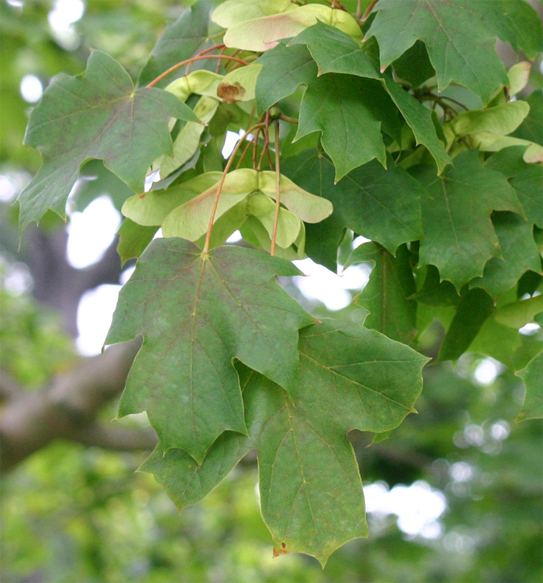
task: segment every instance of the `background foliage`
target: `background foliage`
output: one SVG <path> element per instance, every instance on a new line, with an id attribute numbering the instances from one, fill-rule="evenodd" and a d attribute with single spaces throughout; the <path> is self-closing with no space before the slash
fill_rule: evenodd
<path id="1" fill-rule="evenodd" d="M 522 381 L 512 371 L 476 353 L 490 354 L 518 371 L 539 351 L 539 335 L 511 335 L 490 309 L 488 319 L 470 354 L 463 356 L 455 368 L 447 361 L 427 369 L 422 397 L 417 401 L 418 416 L 411 416 L 385 440 L 370 447 L 368 434 L 351 434 L 365 483 L 385 488 L 422 481 L 446 496 L 447 508 L 433 536 L 405 532 L 395 514 L 369 510 L 370 539 L 353 541 L 333 555 L 323 573 L 315 560 L 296 555 L 269 561 L 269 536 L 261 521 L 255 491 L 254 459 L 246 459 L 208 498 L 180 514 L 148 474 L 132 474 L 145 457 L 131 453 L 118 454 L 67 443 L 50 445 L 2 480 L 2 559 L 7 580 L 186 581 L 497 581 L 525 583 L 538 580 L 541 572 L 540 422 L 515 424 L 524 392 Z M 17 92 L 24 73 L 36 74 L 45 82 L 59 70 L 73 75 L 83 70 L 90 46 L 109 52 L 136 78 L 154 44 L 165 14 L 174 21 L 182 8 L 167 2 L 115 3 L 90 1 L 76 26 L 75 41 L 60 40 L 45 21 L 53 6 L 49 3 L 25 2 L 22 9 L 2 3 L 3 64 L 2 101 L 9 104 L 9 116 L 2 120 L 2 163 L 5 174 L 24 183 L 21 173 L 36 171 L 38 160 L 20 147 L 28 108 Z M 74 361 L 74 348 L 54 319 L 25 294 L 15 293 L 6 275 L 15 271 L 16 230 L 7 228 L 2 245 L 5 264 L 2 297 L 2 368 L 27 390 L 46 385 L 48 380 L 68 369 Z M 365 243 L 350 261 L 367 261 L 401 271 L 401 250 L 394 261 L 374 243 Z M 538 93 L 527 99 L 532 106 L 529 120 L 514 132 L 517 137 L 541 143 L 537 125 Z M 444 326 L 480 313 L 480 305 L 469 302 L 464 315 L 451 304 L 438 306 Z M 403 340 L 413 336 L 413 318 L 400 293 L 401 322 L 386 332 Z M 432 325 L 419 340 L 419 351 L 435 356 L 444 328 Z M 443 358 L 457 358 L 474 338 L 448 339 L 441 348 Z M 298 169 L 314 162 L 307 152 L 291 152 L 299 158 L 285 164 L 284 172 L 296 181 Z M 372 288 L 380 288 L 374 276 L 356 302 L 374 315 Z M 524 162 L 507 160 L 512 181 L 529 180 Z M 24 243 L 19 261 L 28 261 L 39 299 L 40 276 L 33 271 L 32 250 Z M 421 293 L 432 299 L 438 292 L 429 267 Z M 505 333 L 516 348 L 514 357 L 500 355 Z M 425 316 L 424 302 L 419 305 L 418 322 L 435 314 L 435 301 Z M 490 274 L 484 289 L 492 296 L 503 275 L 494 283 Z M 60 223 L 52 216 L 41 224 L 56 233 Z M 519 272 L 511 275 L 513 283 L 534 265 L 527 260 Z M 494 155 L 488 163 L 503 172 L 505 163 Z M 511 212 L 503 215 L 502 237 L 506 238 Z M 335 263 L 335 254 L 321 252 L 321 263 Z M 496 374 L 481 382 L 481 371 L 489 365 Z M 306 302 L 305 306 L 321 318 L 327 311 Z M 460 96 L 477 109 L 477 97 L 464 93 Z M 535 284 L 524 277 L 520 289 L 530 292 Z M 438 304 L 455 295 L 440 288 Z M 100 412 L 105 421 L 114 416 L 113 406 Z M 411 231 L 404 239 L 390 242 L 392 248 L 415 237 Z M 352 172 L 354 177 L 370 166 L 377 171 L 377 161 Z M 4 208 L 2 220 L 9 222 L 14 210 Z M 315 45 L 311 54 L 320 67 L 328 66 L 318 58 Z M 540 83 L 537 73 L 531 75 L 531 89 Z M 149 79 L 165 68 L 155 63 Z M 350 318 L 352 307 L 333 317 Z M 475 123 L 467 118 L 467 136 Z M 312 192 L 319 191 L 313 185 L 300 184 Z M 466 165 L 473 163 L 468 154 L 462 155 Z M 346 224 L 357 233 L 360 224 Z M 18 263 L 19 274 L 28 270 Z M 61 279 L 50 289 L 61 288 Z"/>

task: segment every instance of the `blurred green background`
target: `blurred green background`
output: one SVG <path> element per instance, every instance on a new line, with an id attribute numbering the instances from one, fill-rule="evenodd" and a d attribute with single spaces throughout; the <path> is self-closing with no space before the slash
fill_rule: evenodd
<path id="1" fill-rule="evenodd" d="M 108 451 L 67 442 L 53 442 L 1 477 L 1 567 L 3 583 L 126 583 L 221 582 L 516 583 L 540 583 L 543 575 L 542 440 L 542 422 L 514 423 L 525 392 L 521 380 L 494 360 L 467 354 L 454 367 L 448 362 L 427 368 L 423 394 L 413 414 L 385 441 L 371 445 L 371 435 L 351 434 L 367 491 L 370 538 L 349 543 L 333 555 L 323 572 L 315 560 L 299 555 L 271 559 L 271 541 L 260 516 L 256 489 L 257 475 L 254 457 L 249 456 L 205 501 L 180 513 L 151 475 L 135 472 L 147 454 Z M 0 147 L 0 370 L 26 391 L 38 392 L 80 360 L 74 340 L 77 303 L 91 284 L 69 284 L 90 272 L 69 267 L 65 256 L 67 237 L 62 220 L 52 216 L 43 221 L 41 229 L 29 229 L 18 252 L 14 197 L 39 165 L 39 156 L 20 145 L 33 98 L 59 71 L 75 75 L 84 69 L 90 46 L 109 52 L 135 77 L 165 24 L 180 15 L 182 4 L 168 0 L 57 0 L 1 0 Z M 116 265 L 93 279 L 92 285 L 117 282 L 122 270 Z M 429 353 L 441 334 L 438 326 L 425 335 Z M 116 404 L 111 402 L 100 414 L 105 423 L 115 417 Z M 293 290 L 314 311 L 325 313 L 325 307 Z M 42 274 L 44 261 L 56 266 L 53 282 Z M 526 340 L 541 338 L 540 330 Z M 26 101 L 21 86 L 26 77 Z M 442 501 L 432 516 L 432 505 Z"/>

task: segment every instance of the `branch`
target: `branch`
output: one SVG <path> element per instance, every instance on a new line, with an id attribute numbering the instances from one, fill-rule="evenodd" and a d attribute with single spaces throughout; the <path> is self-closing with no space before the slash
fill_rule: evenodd
<path id="1" fill-rule="evenodd" d="M 151 429 L 147 430 L 139 430 L 123 427 L 118 427 L 95 423 L 83 428 L 71 437 L 72 440 L 88 446 L 95 446 L 110 450 L 119 451 L 146 451 L 154 449 L 158 442 L 158 439 L 155 431 Z"/>
<path id="2" fill-rule="evenodd" d="M 72 439 L 87 435 L 88 440 L 93 433 L 89 428 L 95 427 L 95 418 L 100 409 L 107 403 L 119 395 L 123 389 L 129 369 L 141 342 L 137 339 L 130 342 L 110 347 L 104 354 L 85 360 L 78 368 L 59 377 L 52 385 L 37 392 L 24 392 L 7 402 L 0 412 L 0 445 L 1 449 L 0 470 L 9 470 L 30 455 L 57 438 Z"/>

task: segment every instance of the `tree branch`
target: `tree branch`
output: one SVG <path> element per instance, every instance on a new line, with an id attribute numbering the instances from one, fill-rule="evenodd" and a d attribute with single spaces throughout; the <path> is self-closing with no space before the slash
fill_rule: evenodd
<path id="1" fill-rule="evenodd" d="M 60 377 L 49 386 L 36 393 L 23 392 L 7 402 L 0 412 L 0 445 L 1 449 L 0 470 L 9 470 L 30 455 L 57 438 L 72 439 L 90 439 L 91 435 L 96 435 L 95 422 L 96 415 L 105 404 L 118 396 L 123 389 L 128 372 L 141 341 L 137 339 L 130 342 L 110 347 L 104 354 L 86 360 L 76 369 Z M 106 436 L 101 439 L 106 442 Z"/>
<path id="2" fill-rule="evenodd" d="M 154 449 L 158 442 L 158 439 L 155 431 L 151 429 L 147 430 L 140 430 L 123 427 L 117 427 L 96 423 L 83 428 L 70 437 L 72 440 L 87 446 L 95 446 L 110 450 L 119 451 L 145 451 Z"/>

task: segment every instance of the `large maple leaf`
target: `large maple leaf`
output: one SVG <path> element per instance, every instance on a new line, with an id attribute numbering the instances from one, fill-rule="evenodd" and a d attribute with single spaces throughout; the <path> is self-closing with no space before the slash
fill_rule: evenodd
<path id="1" fill-rule="evenodd" d="M 375 35 L 379 44 L 381 65 L 385 68 L 407 51 L 418 40 L 424 41 L 432 64 L 437 73 L 438 88 L 443 89 L 453 82 L 462 84 L 474 91 L 486 104 L 500 84 L 507 85 L 508 81 L 504 67 L 495 50 L 495 42 L 498 37 L 533 56 L 541 47 L 541 25 L 535 12 L 526 2 L 515 0 L 502 0 L 498 2 L 479 0 L 381 0 L 377 5 L 377 14 L 367 34 L 368 38 Z M 521 30 L 518 25 L 519 21 L 525 23 Z"/>
<path id="2" fill-rule="evenodd" d="M 420 265 L 434 264 L 439 269 L 442 279 L 450 281 L 459 289 L 472 278 L 483 275 L 484 266 L 489 259 L 502 256 L 498 238 L 491 222 L 492 211 L 510 211 L 525 214 L 516 194 L 504 176 L 498 172 L 485 168 L 478 162 L 478 152 L 471 150 L 461 154 L 454 159 L 454 167 L 447 167 L 441 177 L 436 177 L 433 169 L 427 166 L 414 168 L 413 172 L 433 195 L 434 199 L 422 198 L 422 223 L 425 236 L 420 245 Z"/>
<path id="3" fill-rule="evenodd" d="M 75 77 L 60 75 L 47 89 L 40 103 L 33 111 L 27 128 L 24 143 L 41 151 L 43 163 L 36 176 L 19 196 L 21 229 L 33 221 L 38 221 L 49 208 L 64 217 L 66 200 L 78 176 L 81 165 L 88 159 L 99 159 L 134 191 L 143 191 L 145 176 L 152 161 L 162 154 L 172 153 L 172 144 L 168 127 L 170 117 L 198 121 L 192 110 L 170 93 L 154 88 L 135 89 L 130 76 L 116 60 L 101 51 L 92 51 L 85 73 Z"/>
<path id="4" fill-rule="evenodd" d="M 300 330 L 300 363 L 294 390 L 289 394 L 265 377 L 244 367 L 240 370 L 250 439 L 226 432 L 213 445 L 202 464 L 198 465 L 182 451 L 174 450 L 164 456 L 160 447 L 141 468 L 155 474 L 179 508 L 194 503 L 208 493 L 252 446 L 258 450 L 259 480 L 263 517 L 272 534 L 276 553 L 301 552 L 316 556 L 323 564 L 334 550 L 353 538 L 367 536 L 362 485 L 355 456 L 346 434 L 351 429 L 380 432 L 392 430 L 411 412 L 422 387 L 421 370 L 427 359 L 406 346 L 364 327 L 330 320 Z"/>
<path id="5" fill-rule="evenodd" d="M 206 255 L 190 241 L 176 238 L 155 240 L 141 257 L 134 275 L 122 290 L 111 329 L 106 340 L 107 344 L 125 341 L 143 334 L 144 344 L 131 369 L 120 405 L 120 416 L 146 410 L 165 451 L 171 448 L 182 448 L 200 463 L 215 439 L 225 430 L 245 432 L 241 391 L 233 363 L 234 357 L 272 379 L 288 390 L 292 390 L 298 362 L 297 346 L 298 329 L 316 321 L 274 282 L 274 275 L 293 276 L 301 273 L 290 262 L 253 250 L 230 246 L 215 249 Z"/>

